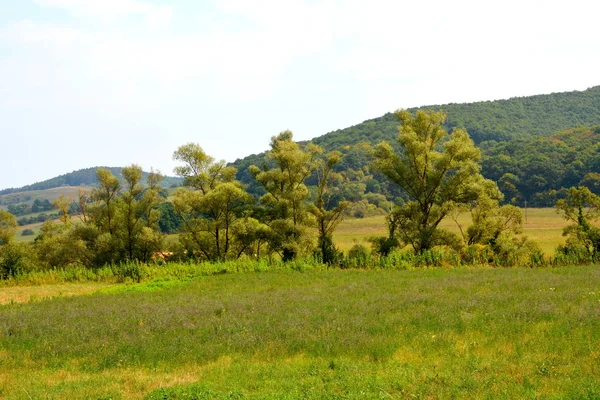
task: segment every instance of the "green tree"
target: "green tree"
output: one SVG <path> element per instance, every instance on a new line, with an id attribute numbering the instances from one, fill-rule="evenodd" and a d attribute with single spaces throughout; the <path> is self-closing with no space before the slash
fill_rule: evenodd
<path id="1" fill-rule="evenodd" d="M 119 205 L 120 213 L 120 234 L 128 260 L 136 259 L 147 262 L 153 251 L 160 251 L 161 237 L 157 232 L 160 211 L 155 208 L 162 200 L 159 194 L 160 189 L 158 185 L 162 178 L 160 174 L 153 171 L 148 174 L 148 188 L 141 186 L 142 170 L 139 165 L 132 165 L 123 169 L 122 173 L 125 180 L 125 192 L 122 193 Z"/>
<path id="2" fill-rule="evenodd" d="M 14 238 L 18 224 L 15 216 L 9 212 L 0 209 L 0 246 L 5 245 L 11 242 Z"/>
<path id="3" fill-rule="evenodd" d="M 316 199 L 309 209 L 310 213 L 313 214 L 316 220 L 318 235 L 318 249 L 323 263 L 330 264 L 334 263 L 338 257 L 338 251 L 333 242 L 333 233 L 338 224 L 340 223 L 349 204 L 346 200 L 334 205 L 332 202 L 333 195 L 332 190 L 341 179 L 340 174 L 334 172 L 334 168 L 340 161 L 341 157 L 341 153 L 336 150 L 327 154 L 325 158 L 318 159 L 315 166 L 317 182 L 316 189 Z"/>
<path id="4" fill-rule="evenodd" d="M 69 226 L 71 222 L 69 211 L 71 200 L 67 198 L 62 194 L 52 203 L 52 207 L 58 208 L 59 212 L 59 217 L 61 221 L 65 225 Z"/>
<path id="5" fill-rule="evenodd" d="M 29 249 L 27 245 L 14 242 L 14 238 L 18 224 L 14 215 L 4 210 L 0 210 L 0 279 L 6 279 L 10 277 L 15 277 L 25 270 L 31 268 L 32 263 L 30 259 Z"/>
<path id="6" fill-rule="evenodd" d="M 445 113 L 419 110 L 414 117 L 407 111 L 396 111 L 396 116 L 401 122 L 398 139 L 400 151 L 396 152 L 392 146 L 384 142 L 376 147 L 375 156 L 375 168 L 382 172 L 389 180 L 401 188 L 406 201 L 394 208 L 393 218 L 398 229 L 398 237 L 406 243 L 411 245 L 418 254 L 438 244 L 447 244 L 455 240 L 450 232 L 439 228 L 439 224 L 449 213 L 462 205 L 472 203 L 482 195 L 488 185 L 480 172 L 480 153 L 465 130 L 455 129 L 449 136 L 442 126 L 445 120 Z"/>
<path id="7" fill-rule="evenodd" d="M 323 151 L 317 146 L 310 144 L 306 151 L 301 149 L 299 145 L 293 141 L 293 134 L 289 131 L 285 131 L 276 136 L 272 137 L 270 145 L 271 149 L 266 156 L 267 164 L 260 168 L 254 165 L 250 166 L 249 171 L 256 181 L 268 192 L 260 198 L 260 202 L 264 209 L 264 219 L 271 230 L 269 244 L 272 250 L 280 253 L 283 260 L 287 261 L 295 258 L 300 254 L 307 251 L 311 246 L 310 234 L 306 228 L 309 223 L 309 215 L 307 211 L 306 201 L 309 194 L 305 181 L 311 174 L 315 166 L 315 157 Z"/>
<path id="8" fill-rule="evenodd" d="M 513 236 L 522 233 L 522 228 L 523 216 L 521 211 L 517 206 L 509 205 L 499 206 L 500 193 L 496 193 L 499 195 L 494 198 L 487 195 L 480 196 L 474 206 L 468 205 L 462 208 L 457 208 L 451 215 L 454 220 L 457 224 L 467 246 L 477 244 L 490 245 L 493 249 L 501 235 L 512 237 Z M 471 223 L 465 231 L 462 226 L 458 221 L 458 213 L 470 207 Z M 490 188 L 490 192 L 493 192 L 493 188 Z"/>
<path id="9" fill-rule="evenodd" d="M 175 173 L 185 178 L 185 183 L 191 187 L 178 189 L 174 196 L 173 205 L 175 210 L 182 220 L 183 233 L 179 238 L 185 248 L 198 251 L 207 259 L 214 261 L 240 257 L 241 253 L 235 250 L 235 225 L 243 223 L 243 214 L 252 202 L 252 198 L 243 188 L 240 183 L 234 180 L 236 169 L 225 165 L 224 161 L 216 161 L 205 153 L 198 144 L 186 144 L 178 149 L 174 154 L 174 159 L 185 164 L 175 168 Z"/>
<path id="10" fill-rule="evenodd" d="M 198 190 L 205 194 L 216 187 L 220 183 L 233 181 L 235 178 L 236 168 L 227 166 L 224 160 L 218 161 L 204 152 L 200 145 L 193 143 L 189 143 L 180 147 L 173 153 L 173 159 L 184 164 L 173 169 L 177 175 L 183 177 L 185 186 L 188 186 Z"/>
<path id="11" fill-rule="evenodd" d="M 100 168 L 97 172 L 98 187 L 93 189 L 91 193 L 91 199 L 98 203 L 94 210 L 94 222 L 101 232 L 114 235 L 117 229 L 117 219 L 116 214 L 117 210 L 118 194 L 121 188 L 119 180 L 108 169 Z"/>
<path id="12" fill-rule="evenodd" d="M 573 224 L 564 228 L 563 235 L 568 236 L 566 249 L 580 248 L 583 247 L 589 254 L 595 257 L 600 253 L 600 228 L 591 224 L 600 218 L 600 196 L 595 195 L 586 187 L 573 187 L 568 190 L 567 198 L 559 200 L 556 205 L 557 211 L 565 219 Z"/>

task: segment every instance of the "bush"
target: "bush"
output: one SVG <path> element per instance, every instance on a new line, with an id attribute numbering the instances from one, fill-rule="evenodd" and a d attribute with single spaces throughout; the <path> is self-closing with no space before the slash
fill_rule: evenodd
<path id="1" fill-rule="evenodd" d="M 24 229 L 21 234 L 21 236 L 29 236 L 34 235 L 34 231 L 31 229 Z"/>
<path id="2" fill-rule="evenodd" d="M 0 279 L 5 279 L 14 278 L 32 270 L 33 263 L 31 259 L 31 255 L 26 245 L 18 243 L 10 243 L 0 247 Z"/>
<path id="3" fill-rule="evenodd" d="M 577 243 L 568 239 L 566 245 L 559 245 L 556 250 L 553 260 L 553 263 L 557 265 L 582 265 L 594 263 L 596 259 L 588 247 L 580 243 Z"/>
<path id="4" fill-rule="evenodd" d="M 472 244 L 463 248 L 461 256 L 464 264 L 471 265 L 481 265 L 488 264 L 490 260 L 493 260 L 494 253 L 492 249 L 489 245 L 476 244 Z"/>
<path id="5" fill-rule="evenodd" d="M 496 242 L 494 247 L 495 253 L 494 263 L 498 266 L 524 266 L 531 267 L 541 265 L 544 261 L 543 254 L 537 243 L 530 240 L 526 237 L 517 238 L 504 235 L 500 235 Z"/>
<path id="6" fill-rule="evenodd" d="M 368 248 L 361 244 L 355 244 L 348 252 L 348 254 L 343 263 L 343 267 L 350 268 L 361 267 L 365 267 L 369 265 L 371 260 L 371 254 Z"/>

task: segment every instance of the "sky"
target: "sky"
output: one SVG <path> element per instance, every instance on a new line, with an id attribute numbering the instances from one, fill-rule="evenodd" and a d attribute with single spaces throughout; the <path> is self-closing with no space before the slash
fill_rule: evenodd
<path id="1" fill-rule="evenodd" d="M 590 0 L 552 1 L 368 0 L 0 0 L 0 188 L 19 187 L 86 167 L 139 165 L 173 175 L 173 151 L 190 141 L 200 144 L 208 155 L 229 161 L 266 150 L 271 137 L 284 130 L 292 130 L 296 140 L 306 140 L 398 109 L 424 105 L 469 102 L 577 90 L 600 85 L 600 32 L 597 27 L 600 3 Z"/>

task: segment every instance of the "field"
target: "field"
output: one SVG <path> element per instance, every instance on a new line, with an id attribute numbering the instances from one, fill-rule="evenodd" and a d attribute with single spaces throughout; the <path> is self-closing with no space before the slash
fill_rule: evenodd
<path id="1" fill-rule="evenodd" d="M 163 399 L 322 399 L 487 398 L 599 398 L 600 394 L 600 266 L 534 269 L 429 269 L 409 271 L 370 270 L 287 271 L 223 275 L 180 281 L 103 288 L 94 294 L 0 305 L 0 397 L 11 399 L 117 399 L 140 398 Z"/>
<path id="2" fill-rule="evenodd" d="M 561 216 L 557 214 L 555 208 L 536 208 L 534 209 L 527 209 L 527 221 L 523 225 L 524 235 L 536 241 L 540 246 L 546 255 L 551 256 L 558 245 L 564 243 L 565 239 L 562 235 L 562 229 L 568 224 Z M 357 243 L 368 245 L 366 241 L 371 236 L 382 236 L 386 234 L 385 216 L 374 217 L 359 219 L 347 219 L 342 222 L 334 234 L 334 240 L 337 246 L 342 250 L 347 250 Z M 451 219 L 447 219 L 442 222 L 441 226 L 459 233 L 459 231 L 455 222 Z M 470 217 L 466 212 L 459 217 L 459 222 L 464 226 L 468 225 Z"/>
<path id="3" fill-rule="evenodd" d="M 49 200 L 51 203 L 62 195 L 68 198 L 75 200 L 78 198 L 78 191 L 83 187 L 76 186 L 63 186 L 60 187 L 42 190 L 25 191 L 11 194 L 0 195 L 0 200 L 7 201 L 13 198 L 22 198 L 29 197 L 31 198 L 27 201 L 22 202 L 31 205 L 36 200 Z M 0 205 L 0 209 L 7 210 L 7 205 Z"/>

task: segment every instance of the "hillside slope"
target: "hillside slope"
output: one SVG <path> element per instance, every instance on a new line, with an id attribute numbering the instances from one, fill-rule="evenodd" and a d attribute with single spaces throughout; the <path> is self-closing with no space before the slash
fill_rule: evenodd
<path id="1" fill-rule="evenodd" d="M 442 110 L 447 113 L 446 129 L 450 131 L 456 127 L 465 128 L 478 146 L 486 142 L 488 146 L 498 142 L 511 142 L 518 139 L 526 139 L 536 137 L 548 137 L 557 132 L 581 126 L 593 127 L 600 124 L 600 86 L 596 86 L 583 91 L 576 91 L 514 98 L 503 100 L 458 104 L 434 105 L 409 109 L 413 112 L 419 109 Z M 383 141 L 394 142 L 397 135 L 399 122 L 391 112 L 384 115 L 347 128 L 334 131 L 313 139 L 309 142 L 322 146 L 326 151 L 341 150 L 346 156 L 345 160 L 339 165 L 340 169 L 360 169 L 369 164 L 370 147 Z M 264 154 L 255 154 L 236 160 L 233 164 L 238 170 L 238 179 L 249 186 L 250 192 L 260 192 L 251 178 L 247 168 L 251 165 L 262 165 L 264 161 Z"/>
<path id="2" fill-rule="evenodd" d="M 67 186 L 94 186 L 97 182 L 96 173 L 99 168 L 104 168 L 109 170 L 117 177 L 123 181 L 122 174 L 122 167 L 92 167 L 75 171 L 19 188 L 11 188 L 0 190 L 0 195 L 30 191 L 42 190 Z M 169 187 L 173 185 L 181 184 L 183 180 L 180 178 L 167 176 L 160 184 L 164 187 Z M 145 181 L 148 173 L 143 171 L 143 180 Z"/>

